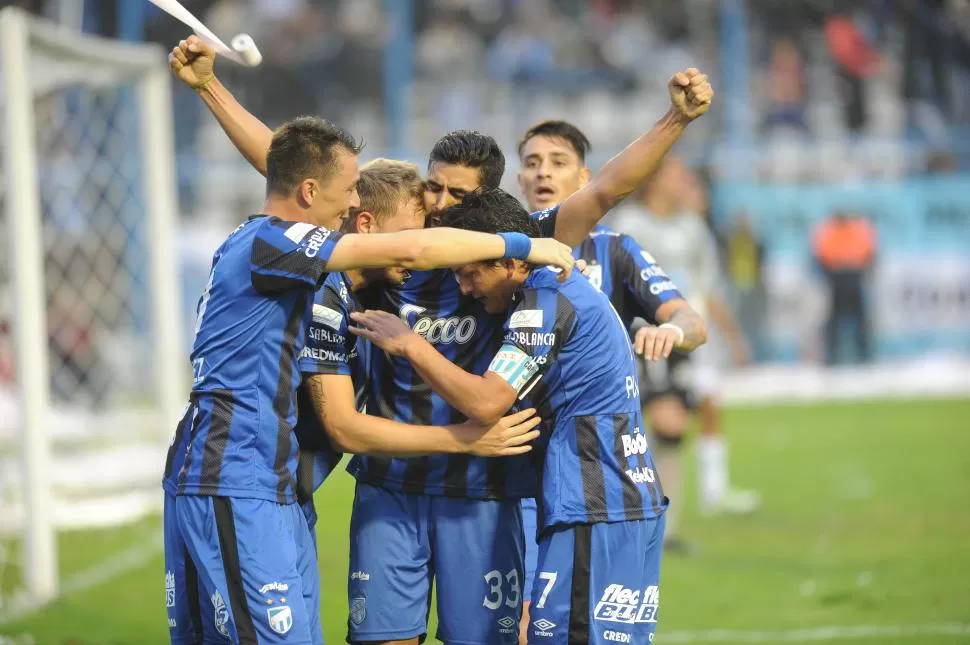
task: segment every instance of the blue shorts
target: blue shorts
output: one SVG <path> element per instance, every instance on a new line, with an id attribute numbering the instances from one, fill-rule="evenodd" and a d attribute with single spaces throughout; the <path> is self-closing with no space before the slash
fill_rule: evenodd
<path id="1" fill-rule="evenodd" d="M 166 603 L 171 645 L 195 645 L 199 643 L 229 643 L 229 633 L 224 624 L 217 628 L 211 603 L 196 569 L 188 553 L 177 522 L 175 496 L 165 493 L 163 515 Z"/>
<path id="2" fill-rule="evenodd" d="M 350 573 L 348 587 L 350 615 L 349 642 L 399 640 L 425 636 L 434 578 L 439 622 L 437 638 L 451 645 L 517 644 L 519 618 L 521 614 L 523 557 L 522 529 L 519 500 L 476 500 L 407 494 L 358 482 L 351 519 Z"/>
<path id="3" fill-rule="evenodd" d="M 282 505 L 257 499 L 197 496 L 178 496 L 176 505 L 177 525 L 188 552 L 203 584 L 216 629 L 228 633 L 233 643 L 278 643 L 314 645 L 323 643 L 320 621 L 319 580 L 313 539 L 299 504 Z"/>
<path id="4" fill-rule="evenodd" d="M 537 527 L 537 507 L 535 498 L 521 498 L 521 510 L 524 536 L 525 556 L 524 564 L 525 568 L 523 590 L 525 600 L 530 601 L 538 560 Z"/>
<path id="5" fill-rule="evenodd" d="M 539 543 L 539 566 L 531 598 L 528 638 L 529 645 L 611 645 L 615 643 L 645 644 L 653 641 L 658 615 L 660 566 L 665 520 L 665 515 L 655 519 L 559 527 L 545 533 Z"/>

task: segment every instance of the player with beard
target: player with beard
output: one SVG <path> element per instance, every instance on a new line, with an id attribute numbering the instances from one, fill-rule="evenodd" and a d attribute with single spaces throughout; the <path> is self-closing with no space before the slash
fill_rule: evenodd
<path id="1" fill-rule="evenodd" d="M 705 323 L 681 295 L 662 268 L 629 236 L 617 233 L 599 224 L 574 251 L 574 256 L 588 265 L 585 273 L 592 285 L 607 295 L 627 330 L 632 330 L 637 318 L 649 323 L 637 330 L 633 340 L 635 352 L 646 360 L 666 360 L 681 336 L 688 341 L 677 348 L 682 352 L 701 345 L 706 335 Z M 553 212 L 557 205 L 587 184 L 591 174 L 584 161 L 591 147 L 587 137 L 575 126 L 562 120 L 548 120 L 536 124 L 524 133 L 519 142 L 518 149 L 521 167 L 516 178 L 530 210 Z M 526 572 L 524 588 L 528 597 L 535 579 L 538 550 L 535 541 L 537 536 L 536 503 L 534 498 L 524 498 L 521 503 L 526 539 Z M 520 625 L 520 642 L 525 643 L 529 621 L 529 601 L 525 600 Z M 674 498 L 670 505 L 679 506 L 682 500 Z"/>
<path id="2" fill-rule="evenodd" d="M 518 499 L 536 494 L 535 476 L 526 460 L 457 457 L 404 459 L 356 458 L 350 466 L 358 481 L 351 526 L 350 641 L 416 643 L 425 633 L 432 580 L 437 584 L 440 639 L 450 643 L 516 642 L 521 597 L 522 565 L 522 531 Z M 545 213 L 539 223 L 541 232 L 573 247 L 580 243 L 605 213 L 641 183 L 692 121 L 707 111 L 713 94 L 706 76 L 693 69 L 675 75 L 669 84 L 672 106 L 656 125 L 603 167 L 599 175 L 552 213 Z M 483 372 L 502 339 L 503 316 L 486 313 L 475 299 L 460 292 L 453 271 L 414 272 L 400 288 L 367 289 L 367 304 L 399 316 L 462 368 Z M 461 131 L 444 136 L 431 151 L 426 194 L 432 216 L 467 192 L 499 185 L 505 160 L 494 140 L 477 132 Z M 410 423 L 432 423 L 465 418 L 431 390 L 408 363 L 375 351 L 368 362 L 367 409 L 372 413 Z M 268 129 L 240 105 L 212 74 L 213 52 L 192 37 L 179 45 L 181 53 L 206 81 L 199 84 L 200 96 L 242 154 L 259 170 L 263 172 Z"/>

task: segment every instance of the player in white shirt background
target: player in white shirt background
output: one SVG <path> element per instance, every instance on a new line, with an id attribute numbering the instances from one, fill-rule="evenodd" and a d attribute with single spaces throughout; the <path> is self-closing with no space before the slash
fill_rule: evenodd
<path id="1" fill-rule="evenodd" d="M 761 498 L 756 492 L 736 489 L 730 486 L 726 437 L 722 432 L 718 393 L 721 377 L 719 350 L 727 348 L 735 365 L 746 363 L 750 354 L 747 343 L 730 310 L 718 295 L 720 274 L 716 241 L 701 213 L 706 209 L 706 191 L 699 177 L 689 170 L 681 159 L 669 155 L 658 170 L 629 201 L 615 212 L 607 223 L 617 231 L 628 234 L 662 265 L 690 304 L 720 332 L 711 342 L 688 356 L 674 353 L 667 361 L 642 361 L 641 389 L 645 415 L 656 436 L 654 447 L 659 471 L 663 473 L 665 490 L 671 498 L 680 498 L 679 492 L 683 487 L 683 438 L 692 412 L 698 412 L 701 429 L 698 445 L 699 505 L 702 513 L 748 513 L 758 508 Z M 668 545 L 672 547 L 684 546 L 678 535 L 680 505 L 671 505 L 667 519 Z"/>

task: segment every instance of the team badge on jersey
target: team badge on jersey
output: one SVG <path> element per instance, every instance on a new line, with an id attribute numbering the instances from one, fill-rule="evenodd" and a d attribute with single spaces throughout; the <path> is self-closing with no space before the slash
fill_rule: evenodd
<path id="1" fill-rule="evenodd" d="M 292 611 L 289 606 L 271 607 L 267 611 L 270 628 L 275 632 L 282 635 L 287 633 L 292 628 L 293 622 Z"/>
<path id="2" fill-rule="evenodd" d="M 350 607 L 350 617 L 353 623 L 357 625 L 361 625 L 366 617 L 366 599 L 362 597 L 358 597 L 351 600 Z"/>

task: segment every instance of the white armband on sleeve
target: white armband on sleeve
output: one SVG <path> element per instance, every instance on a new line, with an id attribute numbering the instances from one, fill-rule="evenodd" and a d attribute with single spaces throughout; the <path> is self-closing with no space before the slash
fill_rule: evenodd
<path id="1" fill-rule="evenodd" d="M 499 351 L 490 363 L 488 370 L 496 373 L 506 381 L 517 393 L 521 393 L 522 389 L 532 381 L 533 377 L 537 374 L 539 367 L 535 360 L 516 346 L 505 344 Z"/>

